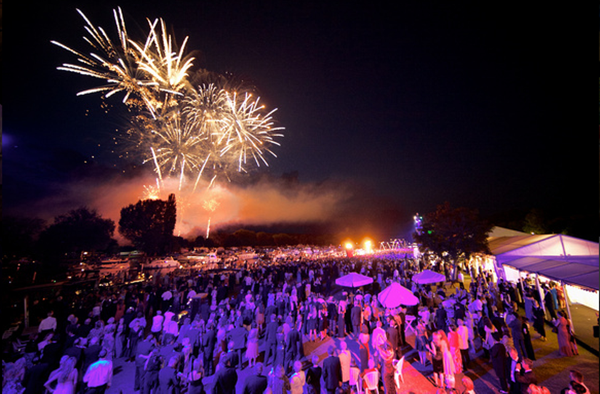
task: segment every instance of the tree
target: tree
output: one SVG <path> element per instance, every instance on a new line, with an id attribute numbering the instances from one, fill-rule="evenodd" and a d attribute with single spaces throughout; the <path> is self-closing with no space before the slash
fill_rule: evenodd
<path id="1" fill-rule="evenodd" d="M 454 271 L 455 279 L 457 274 L 456 263 L 461 256 L 467 259 L 474 253 L 484 252 L 489 254 L 489 247 L 487 241 L 487 235 L 491 230 L 491 224 L 479 219 L 477 211 L 466 208 L 451 208 L 447 202 L 438 206 L 435 212 L 425 215 L 421 230 L 413 234 L 414 238 L 422 250 L 428 250 L 446 262 L 454 264 Z"/>
<path id="2" fill-rule="evenodd" d="M 176 209 L 175 194 L 170 194 L 167 201 L 161 200 L 140 200 L 136 204 L 127 206 L 121 210 L 121 216 L 119 222 L 119 231 L 122 235 L 133 243 L 137 248 L 142 250 L 149 255 L 161 255 L 170 252 L 173 244 L 173 233 L 176 221 Z"/>
<path id="3" fill-rule="evenodd" d="M 105 251 L 111 244 L 112 238 L 115 228 L 114 220 L 102 218 L 95 210 L 90 210 L 86 207 L 82 207 L 63 215 L 57 216 L 52 224 L 40 234 L 39 243 L 40 249 L 45 252 L 46 257 L 54 257 L 68 255 L 72 257 L 78 257 L 82 251 Z"/>
<path id="4" fill-rule="evenodd" d="M 240 246 L 248 246 L 252 247 L 257 246 L 258 242 L 257 238 L 257 234 L 253 231 L 244 229 L 240 229 L 236 231 L 233 234 L 239 241 Z"/>
<path id="5" fill-rule="evenodd" d="M 271 246 L 275 244 L 275 242 L 272 235 L 265 232 L 258 232 L 257 235 L 257 245 L 262 246 Z"/>
<path id="6" fill-rule="evenodd" d="M 528 233 L 537 234 L 544 234 L 548 232 L 546 227 L 546 222 L 543 211 L 538 209 L 532 208 L 526 216 L 524 220 L 523 231 Z"/>

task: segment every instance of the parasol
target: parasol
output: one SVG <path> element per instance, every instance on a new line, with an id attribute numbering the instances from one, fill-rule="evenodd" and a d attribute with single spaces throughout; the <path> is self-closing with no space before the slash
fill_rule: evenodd
<path id="1" fill-rule="evenodd" d="M 428 270 L 425 270 L 420 273 L 413 275 L 412 281 L 419 284 L 425 284 L 443 282 L 447 281 L 445 275 Z"/>
<path id="2" fill-rule="evenodd" d="M 419 300 L 412 292 L 396 282 L 392 282 L 389 286 L 379 293 L 377 298 L 382 305 L 387 308 L 395 308 L 401 305 L 411 306 L 419 303 Z"/>
<path id="3" fill-rule="evenodd" d="M 370 277 L 353 272 L 336 279 L 335 283 L 340 286 L 345 287 L 357 288 L 363 286 L 373 283 L 373 279 Z"/>

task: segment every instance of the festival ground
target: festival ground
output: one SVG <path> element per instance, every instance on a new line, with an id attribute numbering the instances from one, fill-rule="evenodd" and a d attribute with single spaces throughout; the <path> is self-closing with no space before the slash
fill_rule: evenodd
<path id="1" fill-rule="evenodd" d="M 534 371 L 541 385 L 548 387 L 551 393 L 558 393 L 569 385 L 569 369 L 578 369 L 585 377 L 585 382 L 592 394 L 599 394 L 598 358 L 583 348 L 579 347 L 579 355 L 574 357 L 560 357 L 556 336 L 550 332 L 547 342 L 543 342 L 538 339 L 532 340 L 537 360 L 534 363 Z M 408 330 L 406 338 L 409 345 L 402 348 L 405 361 L 403 370 L 404 382 L 401 386 L 399 393 L 404 394 L 436 393 L 436 389 L 432 382 L 432 365 L 422 366 L 418 361 L 418 355 L 414 347 L 415 336 Z M 472 367 L 464 373 L 474 381 L 476 393 L 499 393 L 499 383 L 491 364 L 482 359 L 482 351 L 476 355 L 471 351 Z M 128 363 L 122 358 L 114 362 L 115 370 L 112 387 L 106 393 L 133 393 L 134 363 Z M 327 357 L 327 347 L 332 344 L 339 344 L 339 339 L 333 339 L 328 337 L 323 341 L 305 343 L 305 351 L 309 358 L 315 355 L 319 356 L 320 361 Z M 237 392 L 241 394 L 245 378 L 253 372 L 251 368 L 247 367 L 238 372 Z M 350 337 L 345 338 L 354 357 L 358 358 L 358 343 Z M 204 378 L 205 387 L 208 394 L 212 391 L 213 377 Z M 461 382 L 462 374 L 458 374 L 456 378 L 458 393 L 462 392 L 462 386 Z M 262 342 L 259 350 L 263 351 Z"/>
<path id="2" fill-rule="evenodd" d="M 579 355 L 572 357 L 562 357 L 559 352 L 557 338 L 548 325 L 547 330 L 548 336 L 547 341 L 543 342 L 532 332 L 532 342 L 536 357 L 533 369 L 540 385 L 547 387 L 551 393 L 560 393 L 562 389 L 568 387 L 570 369 L 577 369 L 584 375 L 586 384 L 592 394 L 600 394 L 598 369 L 599 361 L 597 354 L 592 353 L 582 346 L 579 346 Z M 418 352 L 414 350 L 415 335 L 409 328 L 406 332 L 407 345 L 402 350 L 405 360 L 403 371 L 404 382 L 399 390 L 399 394 L 407 394 L 436 393 L 436 388 L 433 383 L 431 363 L 424 366 L 419 363 Z M 476 355 L 471 348 L 471 368 L 463 372 L 474 381 L 476 393 L 500 393 L 499 382 L 490 362 L 483 358 L 482 349 Z M 115 371 L 112 385 L 106 393 L 133 393 L 134 363 L 128 363 L 122 358 L 115 361 Z M 327 348 L 331 345 L 338 345 L 341 339 L 327 337 L 322 341 L 304 343 L 305 353 L 309 361 L 316 354 L 319 358 L 320 363 L 327 357 Z M 247 367 L 238 371 L 237 393 L 242 393 L 245 378 L 253 373 L 253 369 Z M 354 336 L 350 335 L 345 338 L 353 357 L 358 361 L 358 344 Z M 214 375 L 204 379 L 205 388 L 207 393 L 212 393 Z M 461 381 L 463 374 L 456 374 L 456 388 L 459 393 L 463 393 L 463 387 Z M 259 343 L 260 354 L 258 361 L 262 361 L 264 354 L 264 345 L 262 337 Z M 524 314 L 522 307 L 518 312 Z M 264 368 L 266 373 L 271 368 Z M 471 278 L 465 278 L 467 282 Z"/>

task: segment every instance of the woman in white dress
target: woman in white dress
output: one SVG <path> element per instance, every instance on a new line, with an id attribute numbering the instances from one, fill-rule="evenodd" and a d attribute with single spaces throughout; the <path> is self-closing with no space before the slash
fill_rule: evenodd
<path id="1" fill-rule="evenodd" d="M 256 365 L 256 360 L 259 354 L 258 345 L 258 332 L 257 325 L 253 321 L 251 330 L 249 332 L 247 342 L 246 358 L 249 360 L 249 367 Z"/>
<path id="2" fill-rule="evenodd" d="M 59 368 L 51 372 L 49 378 L 44 385 L 48 392 L 55 394 L 74 394 L 78 376 L 78 372 L 75 366 L 76 362 L 76 358 L 74 357 L 63 356 L 61 360 Z M 52 389 L 52 385 L 56 380 L 56 386 Z"/>

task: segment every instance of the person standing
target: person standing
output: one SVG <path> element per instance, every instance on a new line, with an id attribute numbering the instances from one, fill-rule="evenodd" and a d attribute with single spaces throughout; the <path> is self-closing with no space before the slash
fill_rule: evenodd
<path id="1" fill-rule="evenodd" d="M 359 302 L 355 300 L 354 305 L 351 311 L 351 315 L 352 329 L 354 337 L 357 338 L 360 333 L 360 329 L 362 324 L 362 310 L 361 306 Z"/>
<path id="2" fill-rule="evenodd" d="M 290 394 L 302 394 L 304 386 L 306 382 L 306 375 L 302 368 L 302 361 L 295 361 L 293 365 L 294 373 L 290 379 L 290 388 L 291 386 Z"/>
<path id="3" fill-rule="evenodd" d="M 506 373 L 508 369 L 508 359 L 506 349 L 504 345 L 501 341 L 500 333 L 495 331 L 492 335 L 495 342 L 490 350 L 490 354 L 493 367 L 499 380 L 501 389 L 500 391 L 505 394 L 508 393 L 508 387 Z"/>
<path id="4" fill-rule="evenodd" d="M 162 311 L 158 310 L 153 318 L 152 322 L 151 331 L 152 334 L 159 343 L 160 343 L 164 317 L 163 318 Z"/>
<path id="5" fill-rule="evenodd" d="M 462 359 L 462 355 L 460 347 L 460 337 L 457 331 L 457 327 L 452 323 L 449 328 L 448 338 L 449 350 L 451 354 L 454 365 L 455 373 L 462 373 L 463 371 Z"/>
<path id="6" fill-rule="evenodd" d="M 254 367 L 254 374 L 249 375 L 244 382 L 243 394 L 262 394 L 266 390 L 268 385 L 268 381 L 267 377 L 263 373 L 263 364 L 259 362 Z"/>
<path id="7" fill-rule="evenodd" d="M 237 368 L 242 370 L 243 358 L 242 360 L 243 355 L 243 351 L 246 345 L 246 343 L 248 332 L 243 326 L 242 320 L 238 320 L 237 325 L 229 334 L 230 341 L 232 341 L 234 345 L 233 350 L 238 353 L 238 358 L 239 362 Z"/>
<path id="8" fill-rule="evenodd" d="M 288 394 L 290 388 L 290 383 L 282 365 L 278 363 L 273 371 L 269 375 L 269 381 L 268 386 L 271 390 L 273 394 Z"/>
<path id="9" fill-rule="evenodd" d="M 370 358 L 370 351 L 368 342 L 370 337 L 366 334 L 362 333 L 359 336 L 359 351 L 360 367 L 361 373 L 365 371 L 368 367 L 368 361 Z"/>
<path id="10" fill-rule="evenodd" d="M 338 338 L 342 338 L 345 337 L 346 333 L 346 325 L 345 318 L 347 306 L 347 303 L 345 299 L 344 299 L 339 302 L 337 312 L 337 334 Z"/>
<path id="11" fill-rule="evenodd" d="M 265 366 L 269 364 L 274 360 L 276 356 L 277 342 L 277 331 L 279 326 L 276 315 L 272 314 L 270 317 L 270 322 L 266 325 L 265 340 L 265 353 L 264 360 Z M 270 358 L 273 357 L 273 360 Z"/>
<path id="12" fill-rule="evenodd" d="M 50 394 L 74 394 L 78 379 L 78 372 L 75 367 L 77 361 L 75 357 L 63 356 L 59 368 L 51 373 L 49 379 L 43 384 Z M 51 387 L 54 382 L 56 382 L 55 388 Z"/>
<path id="13" fill-rule="evenodd" d="M 113 365 L 111 361 L 106 359 L 107 354 L 104 349 L 100 351 L 98 361 L 90 365 L 83 378 L 83 382 L 87 384 L 87 389 L 86 394 L 104 394 L 107 388 L 111 386 L 113 374 Z"/>
<path id="14" fill-rule="evenodd" d="M 335 346 L 329 346 L 328 351 L 328 356 L 323 362 L 323 379 L 326 390 L 328 394 L 334 394 L 339 387 L 341 387 L 342 381 L 342 374 L 341 365 L 339 357 L 335 356 Z"/>
<path id="15" fill-rule="evenodd" d="M 387 340 L 378 348 L 379 356 L 381 357 L 382 369 L 382 378 L 386 394 L 396 394 L 396 386 L 394 376 L 395 367 L 393 363 L 394 357 L 394 351 L 392 346 Z"/>
<path id="16" fill-rule="evenodd" d="M 463 320 L 461 318 L 457 321 L 459 326 L 456 331 L 458 335 L 460 353 L 461 353 L 463 368 L 468 369 L 470 364 L 469 345 L 469 336 L 468 329 L 465 325 Z"/>
<path id="17" fill-rule="evenodd" d="M 145 363 L 143 380 L 141 393 L 145 394 L 149 394 L 159 388 L 159 373 L 163 360 L 159 353 L 159 349 L 153 349 Z"/>
<path id="18" fill-rule="evenodd" d="M 214 324 L 211 320 L 207 325 L 207 329 L 203 336 L 201 340 L 203 357 L 203 365 L 206 376 L 210 376 L 214 373 L 213 360 L 214 350 L 216 342 L 216 333 L 214 328 Z"/>
<path id="19" fill-rule="evenodd" d="M 238 375 L 235 368 L 231 366 L 228 362 L 221 362 L 217 369 L 215 376 L 215 381 L 213 391 L 214 394 L 235 394 L 235 390 L 238 378 Z"/>
<path id="20" fill-rule="evenodd" d="M 40 337 L 43 338 L 47 334 L 50 332 L 55 332 L 57 327 L 57 319 L 53 316 L 55 311 L 51 310 L 47 312 L 47 317 L 41 321 L 38 327 L 38 332 L 40 333 Z"/>
<path id="21" fill-rule="evenodd" d="M 203 374 L 200 359 L 195 359 L 193 362 L 193 366 L 192 371 L 190 371 L 187 377 L 188 387 L 187 394 L 205 394 L 205 391 L 203 383 Z"/>
<path id="22" fill-rule="evenodd" d="M 329 333 L 328 335 L 332 338 L 336 336 L 336 330 L 338 310 L 336 305 L 333 299 L 333 297 L 330 297 L 327 304 L 327 313 Z"/>
<path id="23" fill-rule="evenodd" d="M 178 358 L 174 355 L 169 361 L 167 366 L 161 369 L 158 374 L 159 392 L 162 394 L 179 394 L 180 390 L 180 378 L 177 369 Z"/>
<path id="24" fill-rule="evenodd" d="M 395 320 L 391 317 L 388 319 L 389 325 L 386 331 L 387 340 L 390 344 L 394 353 L 394 357 L 401 358 L 398 356 L 399 352 L 398 343 L 399 339 L 399 335 L 397 325 Z"/>
<path id="25" fill-rule="evenodd" d="M 522 321 L 520 317 L 516 312 L 511 312 L 512 317 L 508 324 L 509 328 L 510 328 L 514 345 L 518 353 L 519 358 L 523 359 L 527 357 L 527 351 L 525 347 L 523 332 L 523 326 Z"/>
<path id="26" fill-rule="evenodd" d="M 560 311 L 558 319 L 555 319 L 553 322 L 557 330 L 558 345 L 561 355 L 569 357 L 573 356 L 577 354 L 572 344 L 571 338 L 570 323 L 568 319 L 565 316 L 564 312 Z"/>
<path id="27" fill-rule="evenodd" d="M 313 387 L 315 393 L 320 394 L 321 392 L 321 386 L 322 368 L 318 365 L 319 357 L 315 355 L 312 358 L 312 366 L 307 369 L 306 376 L 306 384 L 307 384 Z"/>
<path id="28" fill-rule="evenodd" d="M 545 342 L 546 341 L 545 320 L 545 315 L 544 311 L 537 300 L 534 300 L 533 305 L 532 313 L 533 317 L 533 324 L 534 328 L 540 335 L 540 339 Z"/>
<path id="29" fill-rule="evenodd" d="M 246 357 L 249 361 L 249 367 L 256 365 L 256 360 L 259 354 L 258 345 L 258 330 L 256 322 L 252 322 L 252 327 L 248 335 L 247 347 L 246 352 Z"/>
<path id="30" fill-rule="evenodd" d="M 525 317 L 521 317 L 522 321 L 522 328 L 523 336 L 526 352 L 526 358 L 529 358 L 531 360 L 536 360 L 534 351 L 531 339 L 530 328 L 528 319 Z"/>
<path id="31" fill-rule="evenodd" d="M 340 349 L 338 353 L 338 357 L 340 361 L 341 368 L 342 374 L 342 385 L 347 384 L 350 379 L 350 366 L 352 357 L 350 352 L 347 347 L 347 343 L 344 341 L 340 341 Z"/>

